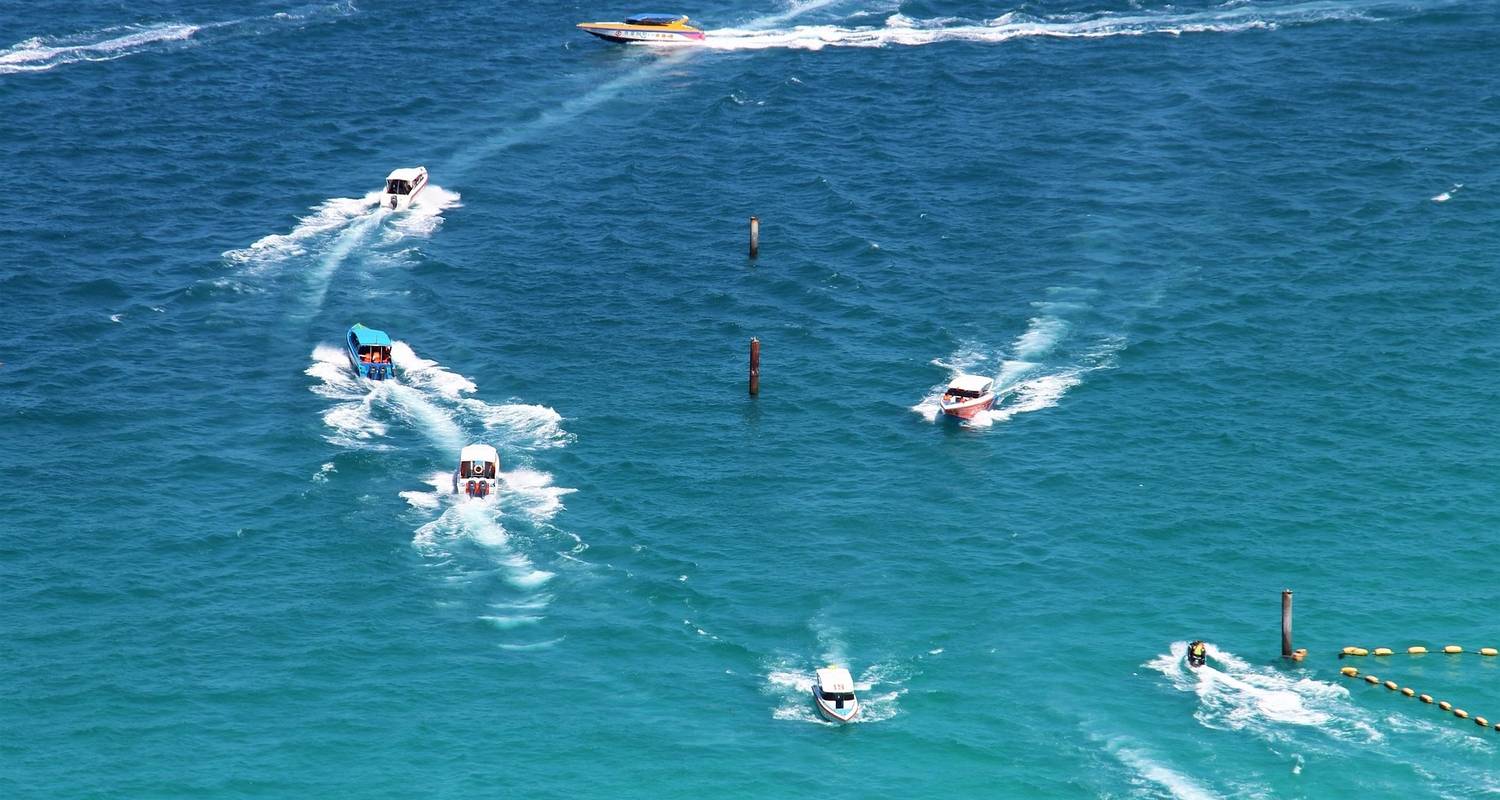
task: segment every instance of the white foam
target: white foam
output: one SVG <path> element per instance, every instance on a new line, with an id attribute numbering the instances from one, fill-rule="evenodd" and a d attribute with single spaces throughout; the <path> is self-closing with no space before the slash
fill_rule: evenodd
<path id="1" fill-rule="evenodd" d="M 1358 708 L 1349 702 L 1349 693 L 1344 687 L 1251 664 L 1211 644 L 1207 648 L 1211 663 L 1195 670 L 1185 666 L 1187 642 L 1174 642 L 1168 651 L 1143 665 L 1162 672 L 1178 690 L 1194 692 L 1200 701 L 1194 716 L 1205 727 L 1248 731 L 1272 740 L 1286 739 L 1288 728 L 1310 728 L 1339 739 L 1370 742 L 1382 740 L 1383 734 L 1364 719 Z"/>
<path id="2" fill-rule="evenodd" d="M 336 468 L 334 462 L 327 462 L 322 464 L 318 472 L 313 475 L 312 481 L 316 483 L 322 483 L 327 482 L 330 474 L 336 472 Z"/>
<path id="3" fill-rule="evenodd" d="M 289 233 L 266 235 L 248 247 L 224 252 L 223 257 L 231 263 L 257 265 L 272 263 L 307 254 L 314 242 L 359 220 L 377 218 L 386 211 L 379 206 L 380 190 L 370 192 L 361 198 L 330 198 L 309 209 L 314 213 L 299 218 L 297 225 Z"/>
<path id="4" fill-rule="evenodd" d="M 121 323 L 122 318 L 123 314 L 116 313 L 118 314 L 112 314 L 109 318 L 111 322 L 116 324 Z"/>
<path id="5" fill-rule="evenodd" d="M 462 205 L 460 193 L 447 190 L 435 184 L 429 184 L 405 212 L 392 215 L 389 222 L 386 239 L 387 243 L 392 243 L 404 237 L 429 237 L 440 227 L 444 220 L 444 212 Z"/>
<path id="6" fill-rule="evenodd" d="M 384 437 L 388 432 L 388 426 L 376 416 L 374 407 L 388 389 L 384 383 L 362 383 L 349 368 L 345 352 L 331 345 L 317 345 L 312 354 L 313 362 L 303 373 L 318 380 L 309 389 L 314 393 L 337 402 L 323 412 L 322 419 L 330 432 L 324 436 L 330 443 L 349 448 L 369 448 L 370 440 Z"/>
<path id="7" fill-rule="evenodd" d="M 576 491 L 576 489 L 554 486 L 552 474 L 528 468 L 516 468 L 499 474 L 503 485 L 500 500 L 505 511 L 517 510 L 534 523 L 548 522 L 564 509 L 562 498 Z"/>
<path id="8" fill-rule="evenodd" d="M 1455 183 L 1450 189 L 1431 198 L 1432 202 L 1443 203 L 1448 201 L 1465 185 L 1461 183 Z"/>
<path id="9" fill-rule="evenodd" d="M 157 23 L 146 25 L 112 26 L 89 32 L 61 37 L 31 37 L 0 51 L 0 75 L 46 71 L 62 65 L 83 61 L 96 62 L 113 60 L 171 43 L 187 40 L 201 30 L 203 26 L 181 23 Z"/>
<path id="10" fill-rule="evenodd" d="M 1286 24 L 1304 24 L 1325 21 L 1370 19 L 1361 9 L 1332 5 L 1316 1 L 1269 8 L 1255 7 L 1221 8 L 1185 13 L 1105 13 L 1081 18 L 1077 15 L 1032 18 L 1013 12 L 985 21 L 944 17 L 929 19 L 914 19 L 898 12 L 887 18 L 882 26 L 841 27 L 833 25 L 809 25 L 777 30 L 762 30 L 754 26 L 708 30 L 703 46 L 721 50 L 752 50 L 776 48 L 819 50 L 828 47 L 855 47 L 920 46 L 946 42 L 998 43 L 1026 37 L 1085 38 L 1155 35 L 1177 35 L 1208 32 L 1227 33 L 1276 28 Z"/>
<path id="11" fill-rule="evenodd" d="M 1131 747 L 1121 746 L 1112 743 L 1109 749 L 1113 755 L 1142 778 L 1167 790 L 1171 796 L 1180 800 L 1214 800 L 1218 795 L 1191 778 L 1154 760 L 1139 750 Z"/>
<path id="12" fill-rule="evenodd" d="M 450 506 L 437 518 L 417 529 L 413 541 L 414 545 L 425 552 L 447 555 L 449 547 L 457 540 L 467 540 L 494 552 L 496 561 L 506 567 L 506 580 L 518 588 L 530 590 L 538 588 L 553 577 L 552 573 L 536 568 L 527 557 L 511 548 L 509 536 L 496 517 L 495 506 L 487 503 L 458 503 Z"/>

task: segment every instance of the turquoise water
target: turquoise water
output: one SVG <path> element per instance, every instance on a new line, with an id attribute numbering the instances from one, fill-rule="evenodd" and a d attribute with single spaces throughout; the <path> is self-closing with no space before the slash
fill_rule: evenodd
<path id="1" fill-rule="evenodd" d="M 761 2 L 688 8 L 717 44 L 667 53 L 605 45 L 571 28 L 638 9 L 383 3 L 147 3 L 30 4 L 0 18 L 0 135 L 15 190 L 0 237 L 0 600 L 9 640 L 0 663 L 0 795 L 7 797 L 1304 797 L 1496 795 L 1499 734 L 1339 675 L 1341 646 L 1498 646 L 1496 577 L 1500 316 L 1493 243 L 1500 228 L 1500 12 L 1491 4 L 1442 2 Z M 1497 661 L 1432 655 L 1363 660 L 1357 667 L 1498 718 Z M 475 440 L 500 448 L 506 486 L 496 506 L 458 505 L 440 491 L 461 446 Z M 1009 392 L 985 425 L 931 422 L 934 393 L 957 369 L 994 375 Z M 353 381 L 337 345 L 356 320 L 391 332 L 403 381 L 375 386 Z M 847 664 L 867 705 L 861 725 L 820 724 L 805 693 L 815 667 Z M 435 184 L 411 214 L 382 214 L 370 194 L 392 167 L 422 163 Z M 1279 590 L 1295 588 L 1300 668 L 1279 663 Z M 1180 653 L 1193 637 L 1213 643 L 1215 670 L 1189 674 Z M 763 341 L 762 396 L 745 396 L 747 340 Z M 761 258 L 745 259 L 746 217 L 762 219 Z"/>

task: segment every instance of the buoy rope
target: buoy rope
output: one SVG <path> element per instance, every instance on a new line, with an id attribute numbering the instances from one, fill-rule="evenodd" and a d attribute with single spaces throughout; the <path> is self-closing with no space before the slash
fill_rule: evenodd
<path id="1" fill-rule="evenodd" d="M 1455 718 L 1464 719 L 1471 718 L 1468 711 L 1461 708 L 1456 708 L 1447 700 L 1435 700 L 1431 694 L 1419 694 L 1412 688 L 1399 686 L 1395 681 L 1389 680 L 1382 681 L 1375 675 L 1361 675 L 1357 667 L 1345 666 L 1340 669 L 1341 675 L 1353 679 L 1362 678 L 1367 683 L 1373 685 L 1381 685 L 1389 691 L 1397 691 L 1405 697 L 1414 697 L 1424 704 L 1435 705 L 1444 712 L 1451 713 Z M 1489 720 L 1483 716 L 1475 715 L 1472 719 L 1479 727 L 1491 728 Z M 1363 651 L 1363 648 L 1346 648 L 1344 655 L 1364 655 L 1364 652 L 1347 652 L 1351 650 Z M 1464 652 L 1461 648 L 1450 650 L 1445 648 L 1446 654 L 1460 654 Z M 1377 648 L 1377 654 L 1385 655 L 1390 653 L 1389 648 Z M 1413 648 L 1408 652 L 1416 656 L 1426 651 Z M 1500 722 L 1493 724 L 1493 730 L 1500 733 Z M 1491 655 L 1495 653 L 1485 653 L 1481 649 L 1480 654 Z"/>

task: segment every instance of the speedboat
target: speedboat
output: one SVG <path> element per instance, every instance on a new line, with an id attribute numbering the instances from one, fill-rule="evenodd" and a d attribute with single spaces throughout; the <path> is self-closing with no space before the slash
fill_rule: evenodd
<path id="1" fill-rule="evenodd" d="M 388 176 L 380 201 L 381 206 L 396 211 L 408 209 L 428 182 L 428 174 L 424 165 L 415 167 L 394 169 Z"/>
<path id="2" fill-rule="evenodd" d="M 966 374 L 960 374 L 953 379 L 945 390 L 940 402 L 940 407 L 943 414 L 961 419 L 969 419 L 993 407 L 996 397 L 993 388 L 994 380 L 988 377 Z"/>
<path id="3" fill-rule="evenodd" d="M 690 25 L 688 16 L 677 14 L 638 14 L 626 18 L 623 22 L 598 22 L 578 23 L 578 28 L 597 37 L 614 42 L 644 44 L 690 44 L 703 41 L 706 37 L 703 31 Z"/>
<path id="4" fill-rule="evenodd" d="M 483 499 L 495 495 L 499 465 L 498 453 L 493 446 L 482 444 L 471 444 L 461 449 L 459 465 L 454 474 L 454 493 L 471 498 Z"/>
<path id="5" fill-rule="evenodd" d="M 860 713 L 860 704 L 855 694 L 852 677 L 846 668 L 830 666 L 816 670 L 816 682 L 812 689 L 813 696 L 819 712 L 826 718 L 834 722 L 850 722 Z"/>
<path id="6" fill-rule="evenodd" d="M 385 332 L 367 327 L 357 322 L 347 331 L 346 348 L 353 368 L 358 376 L 378 381 L 396 377 L 395 369 L 391 357 L 392 341 Z"/>

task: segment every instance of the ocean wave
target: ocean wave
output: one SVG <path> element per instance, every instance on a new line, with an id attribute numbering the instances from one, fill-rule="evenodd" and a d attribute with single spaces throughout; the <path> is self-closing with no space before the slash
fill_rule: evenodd
<path id="1" fill-rule="evenodd" d="M 883 26 L 842 27 L 833 25 L 810 25 L 778 30 L 765 30 L 753 27 L 706 30 L 705 47 L 722 50 L 750 50 L 780 48 L 818 50 L 827 47 L 855 47 L 920 46 L 948 42 L 1001 43 L 1012 39 L 1033 37 L 1080 38 L 1234 32 L 1275 29 L 1285 25 L 1376 19 L 1368 11 L 1354 6 L 1330 5 L 1324 1 L 1271 6 L 1247 5 L 1182 13 L 1177 12 L 1080 15 L 1033 17 L 1013 12 L 988 20 L 970 20 L 954 17 L 919 19 L 897 12 L 886 19 Z"/>

